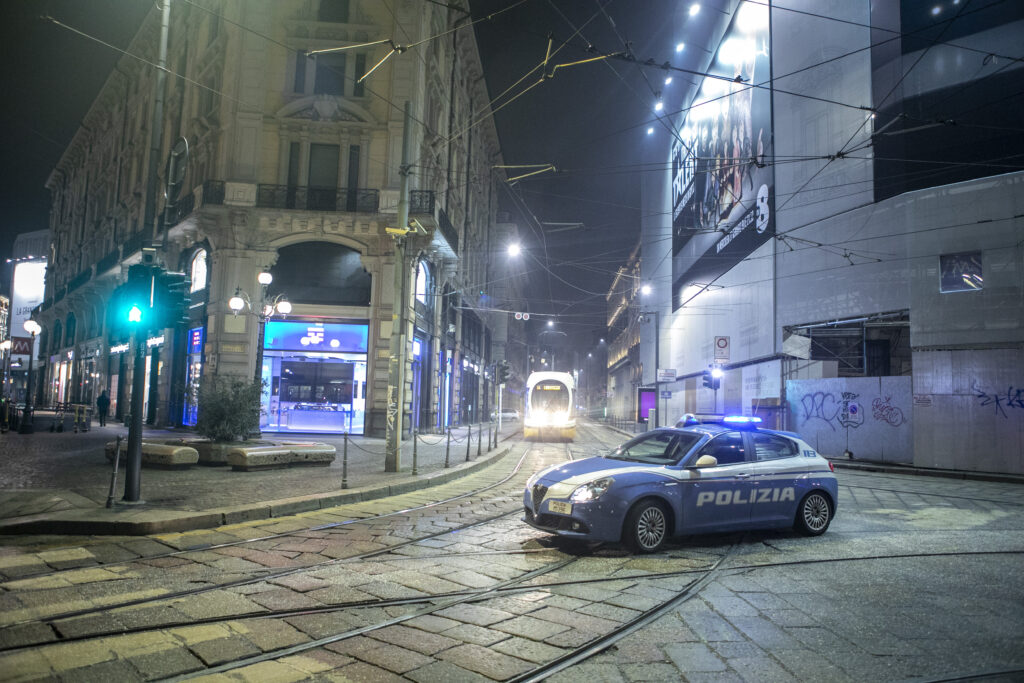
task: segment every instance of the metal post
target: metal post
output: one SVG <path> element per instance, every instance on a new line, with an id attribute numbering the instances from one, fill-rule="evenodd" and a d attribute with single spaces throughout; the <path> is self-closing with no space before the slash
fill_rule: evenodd
<path id="1" fill-rule="evenodd" d="M 347 431 L 344 435 L 343 442 L 342 485 L 342 489 L 348 489 L 348 435 Z"/>
<path id="2" fill-rule="evenodd" d="M 34 432 L 32 400 L 33 359 L 35 348 L 34 343 L 36 335 L 32 334 L 31 337 L 29 358 L 27 370 L 25 407 L 19 421 L 18 434 L 30 434 Z"/>
<path id="3" fill-rule="evenodd" d="M 143 224 L 143 234 L 153 241 L 157 239 L 156 216 L 157 192 L 158 177 L 164 127 L 164 107 L 168 35 L 170 19 L 170 0 L 163 0 L 159 3 L 161 8 L 161 20 L 160 39 L 154 83 L 149 156 Z"/>
<path id="4" fill-rule="evenodd" d="M 488 452 L 496 448 L 497 444 L 497 431 L 494 426 L 493 422 L 489 423 L 489 428 L 488 432 L 489 436 L 489 441 Z"/>
<path id="5" fill-rule="evenodd" d="M 470 461 L 471 436 L 472 427 L 470 423 L 468 426 L 467 437 L 466 458 L 466 462 Z"/>
<path id="6" fill-rule="evenodd" d="M 418 442 L 418 433 L 416 429 L 413 429 L 412 433 L 413 441 L 412 470 L 412 475 L 415 476 L 418 474 L 418 450 L 417 446 Z"/>
<path id="7" fill-rule="evenodd" d="M 482 434 L 483 430 L 481 426 L 478 430 L 477 454 L 478 459 L 481 455 L 482 443 Z"/>
<path id="8" fill-rule="evenodd" d="M 126 459 L 126 475 L 124 497 L 124 502 L 138 502 L 140 498 L 141 478 L 141 454 L 143 419 L 143 406 L 145 382 L 145 331 L 141 329 L 136 329 L 133 334 L 135 347 L 133 370 L 129 430 Z"/>
<path id="9" fill-rule="evenodd" d="M 392 311 L 392 327 L 389 352 L 389 367 L 386 415 L 386 439 L 385 472 L 396 472 L 400 471 L 402 425 L 404 406 L 406 345 L 406 316 L 407 300 L 405 294 L 405 252 L 404 237 L 396 236 L 395 243 L 394 301 Z M 396 228 L 400 231 L 407 229 L 409 222 L 409 136 L 411 124 L 411 108 L 408 100 L 404 106 L 402 157 L 400 169 L 400 189 L 398 205 L 398 224 Z"/>
<path id="10" fill-rule="evenodd" d="M 444 467 L 447 468 L 450 466 L 450 453 L 451 435 L 451 431 L 450 426 L 447 431 L 447 438 L 445 456 Z"/>
<path id="11" fill-rule="evenodd" d="M 115 494 L 116 482 L 118 470 L 118 465 L 121 451 L 122 435 L 117 435 L 116 440 L 116 444 L 113 462 L 113 467 L 112 474 L 108 496 L 106 503 L 106 508 L 111 508 L 113 504 L 113 499 Z"/>

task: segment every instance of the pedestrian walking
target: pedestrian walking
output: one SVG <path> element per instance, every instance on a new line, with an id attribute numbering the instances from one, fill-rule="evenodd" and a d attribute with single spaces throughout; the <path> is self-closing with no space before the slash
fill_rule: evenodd
<path id="1" fill-rule="evenodd" d="M 98 398 L 96 403 L 97 407 L 97 412 L 99 420 L 100 426 L 105 426 L 107 414 L 109 409 L 110 399 L 106 391 L 103 391 Z"/>

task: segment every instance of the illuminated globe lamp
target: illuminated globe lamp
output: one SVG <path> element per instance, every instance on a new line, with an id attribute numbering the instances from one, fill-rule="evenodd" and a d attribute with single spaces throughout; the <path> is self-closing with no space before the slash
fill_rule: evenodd
<path id="1" fill-rule="evenodd" d="M 261 289 L 259 302 L 254 304 L 247 293 L 241 287 L 236 287 L 236 292 L 228 301 L 228 307 L 235 316 L 247 309 L 258 321 L 257 354 L 254 379 L 259 384 L 262 380 L 262 364 L 265 325 L 276 313 L 286 317 L 292 310 L 292 305 L 281 293 L 267 299 L 267 287 L 274 281 L 271 273 L 264 271 L 257 274 L 257 281 Z"/>

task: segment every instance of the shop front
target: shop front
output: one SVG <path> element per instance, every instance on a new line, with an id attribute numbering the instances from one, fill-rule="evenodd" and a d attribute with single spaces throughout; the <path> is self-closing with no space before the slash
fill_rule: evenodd
<path id="1" fill-rule="evenodd" d="M 270 432 L 341 433 L 363 434 L 365 420 L 368 331 L 367 323 L 334 323 L 272 320 L 266 323 L 261 374 L 264 384 L 260 430 Z"/>

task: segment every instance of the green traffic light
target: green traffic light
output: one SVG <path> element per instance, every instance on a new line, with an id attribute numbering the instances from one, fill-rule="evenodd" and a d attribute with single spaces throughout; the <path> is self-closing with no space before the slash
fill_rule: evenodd
<path id="1" fill-rule="evenodd" d="M 142 318 L 142 310 L 136 305 L 132 305 L 128 312 L 128 321 L 132 323 L 137 323 L 141 322 Z"/>

